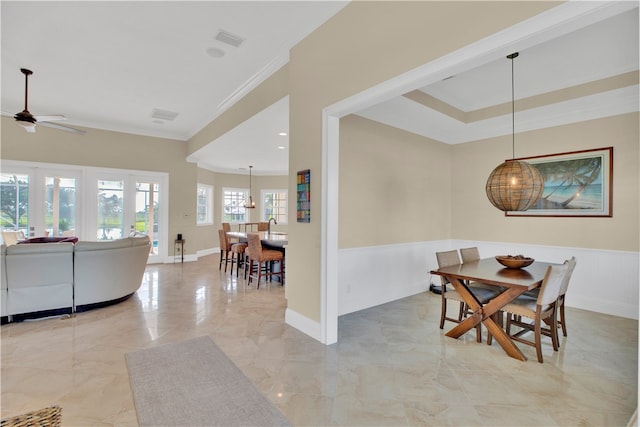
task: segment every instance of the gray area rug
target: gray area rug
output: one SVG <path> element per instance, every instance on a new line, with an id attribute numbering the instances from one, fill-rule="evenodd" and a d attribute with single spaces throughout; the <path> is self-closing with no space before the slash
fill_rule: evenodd
<path id="1" fill-rule="evenodd" d="M 146 426 L 291 426 L 283 415 L 253 384 L 208 336 L 197 338 L 129 353 L 125 354 L 139 425 Z"/>

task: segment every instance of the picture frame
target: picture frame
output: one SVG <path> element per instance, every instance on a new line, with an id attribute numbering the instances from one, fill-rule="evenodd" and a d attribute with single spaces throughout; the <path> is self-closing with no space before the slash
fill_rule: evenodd
<path id="1" fill-rule="evenodd" d="M 310 192 L 310 169 L 297 172 L 297 212 L 297 222 L 304 223 L 310 223 L 310 205 L 311 201 Z"/>
<path id="2" fill-rule="evenodd" d="M 511 211 L 505 212 L 505 216 L 545 217 L 612 217 L 613 173 L 613 147 L 601 148 L 522 158 L 515 159 L 525 161 L 535 167 L 543 175 L 544 187 L 542 197 L 534 206 L 525 211 Z"/>

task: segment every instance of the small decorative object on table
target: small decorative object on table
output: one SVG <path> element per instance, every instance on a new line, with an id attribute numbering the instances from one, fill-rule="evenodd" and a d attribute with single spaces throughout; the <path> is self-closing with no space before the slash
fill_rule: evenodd
<path id="1" fill-rule="evenodd" d="M 504 255 L 500 256 L 495 256 L 496 260 L 501 264 L 508 268 L 517 269 L 525 267 L 531 265 L 535 260 L 532 258 L 521 255 L 514 255 L 516 256 L 508 255 Z"/>

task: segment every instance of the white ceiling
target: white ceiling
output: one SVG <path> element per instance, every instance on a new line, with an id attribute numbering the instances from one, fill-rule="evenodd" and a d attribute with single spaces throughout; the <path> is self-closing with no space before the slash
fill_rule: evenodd
<path id="1" fill-rule="evenodd" d="M 639 70 L 638 2 L 634 8 L 556 38 L 519 50 L 519 56 L 514 59 L 514 92 L 516 100 L 539 95 Z M 512 133 L 511 109 L 507 109 L 506 114 L 468 123 L 453 118 L 405 97 L 397 97 L 358 112 L 362 116 L 450 144 L 462 143 Z M 503 57 L 418 89 L 463 112 L 470 112 L 511 102 L 511 60 Z M 517 132 L 625 113 L 638 110 L 638 85 L 580 97 L 517 112 L 515 116 L 515 128 Z"/>
<path id="2" fill-rule="evenodd" d="M 65 114 L 68 124 L 184 140 L 189 139 L 240 97 L 287 61 L 290 48 L 347 4 L 346 2 L 272 1 L 139 2 L 2 2 L 2 111 L 14 113 L 23 110 L 24 80 L 20 67 L 31 68 L 29 110 L 34 114 Z M 547 42 L 526 44 L 515 61 L 515 99 L 519 99 L 638 70 L 638 3 L 628 2 L 636 8 Z M 211 170 L 234 173 L 253 165 L 255 174 L 283 174 L 288 170 L 288 138 L 277 134 L 288 129 L 288 99 L 285 98 L 189 157 Z M 398 97 L 358 112 L 359 115 L 448 143 L 458 143 L 512 133 L 510 114 L 466 124 L 404 97 Z M 426 87 L 417 88 L 464 112 L 500 104 L 511 100 L 511 63 L 507 58 L 492 61 Z M 520 131 L 638 110 L 638 85 L 528 110 L 517 114 L 516 129 Z M 246 39 L 238 49 L 213 39 L 221 29 Z M 176 119 L 155 124 L 150 111 L 156 108 L 180 113 Z M 227 55 L 221 58 L 208 57 L 206 50 L 212 47 L 223 49 Z"/>
<path id="3" fill-rule="evenodd" d="M 1 107 L 3 112 L 15 114 L 24 108 L 24 77 L 19 68 L 30 68 L 34 73 L 29 80 L 29 109 L 33 115 L 64 114 L 67 118 L 66 124 L 183 140 L 187 140 L 218 116 L 236 100 L 288 61 L 288 52 L 296 44 L 346 5 L 348 1 L 141 1 L 137 2 L 121 1 L 98 2 L 86 1 L 57 2 L 1 1 L 1 58 L 2 74 Z M 278 166 L 268 166 L 269 155 L 257 156 L 254 171 L 283 170 L 282 164 L 288 163 L 288 150 L 279 150 Z M 230 46 L 215 39 L 220 29 L 245 39 L 239 47 Z M 155 122 L 151 115 L 153 108 L 179 113 L 175 120 Z M 226 54 L 221 58 L 213 58 L 206 53 L 209 48 L 223 49 Z M 280 131 L 288 131 L 288 116 L 272 124 L 282 124 Z M 251 159 L 243 156 L 245 169 Z M 236 158 L 241 156 L 229 150 Z"/>

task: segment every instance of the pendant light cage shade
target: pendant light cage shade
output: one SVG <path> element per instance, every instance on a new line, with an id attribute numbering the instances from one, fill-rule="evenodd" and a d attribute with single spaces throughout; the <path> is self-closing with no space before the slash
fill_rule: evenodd
<path id="1" fill-rule="evenodd" d="M 489 200 L 495 207 L 504 212 L 513 211 L 525 211 L 535 205 L 542 195 L 544 188 L 544 179 L 538 170 L 527 162 L 512 159 L 504 162 L 492 171 L 486 183 L 486 193 Z M 514 83 L 514 70 L 513 61 L 520 53 L 514 52 L 506 57 L 511 60 L 511 68 L 512 140 L 512 153 L 515 158 L 515 106 Z"/>
<path id="2" fill-rule="evenodd" d="M 486 193 L 489 200 L 495 207 L 502 211 L 523 211 L 528 209 L 535 205 L 542 195 L 544 188 L 544 184 L 543 179 L 539 171 L 533 166 L 526 162 L 515 160 L 508 160 L 494 169 L 491 173 L 486 184 Z"/>

